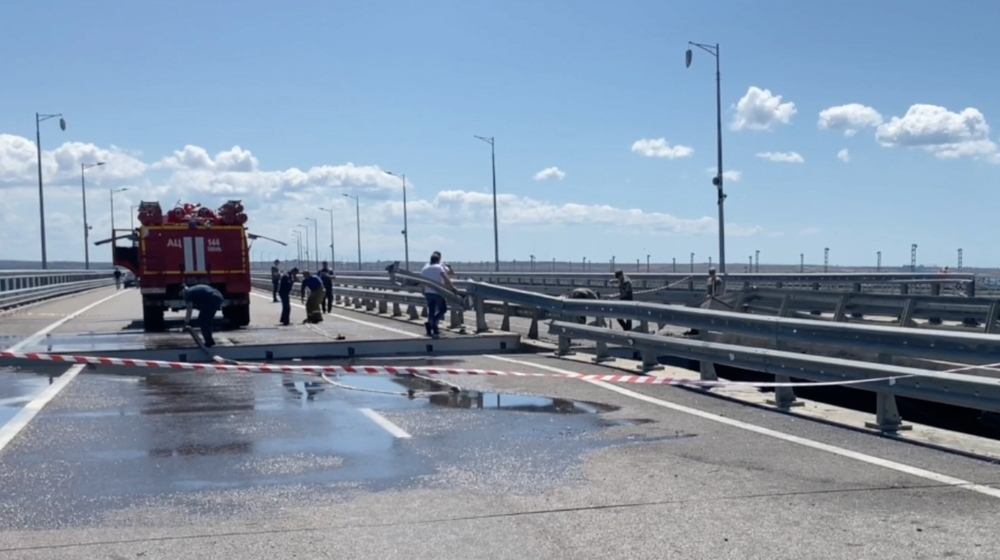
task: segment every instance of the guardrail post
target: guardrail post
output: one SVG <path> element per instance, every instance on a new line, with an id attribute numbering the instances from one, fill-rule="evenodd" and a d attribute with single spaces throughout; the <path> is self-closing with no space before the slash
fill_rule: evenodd
<path id="1" fill-rule="evenodd" d="M 905 283 L 901 283 L 903 284 L 900 284 L 900 294 L 903 295 L 908 295 L 909 293 L 909 284 Z"/>
<path id="2" fill-rule="evenodd" d="M 876 422 L 866 422 L 865 426 L 873 429 L 877 429 L 884 433 L 893 434 L 899 431 L 908 430 L 912 429 L 912 425 L 902 423 L 898 410 L 894 395 L 880 391 L 876 393 L 877 400 L 876 405 Z"/>
<path id="3" fill-rule="evenodd" d="M 508 303 L 504 301 L 503 306 L 503 317 L 501 325 L 501 330 L 506 332 L 510 332 L 510 307 Z"/>
<path id="4" fill-rule="evenodd" d="M 717 381 L 718 377 L 714 363 L 706 361 L 701 361 L 699 364 L 700 379 L 704 381 Z"/>
<path id="5" fill-rule="evenodd" d="M 665 369 L 663 365 L 659 364 L 658 359 L 658 354 L 654 351 L 650 349 L 642 349 L 640 350 L 642 362 L 638 367 L 639 371 L 646 372 Z"/>
<path id="6" fill-rule="evenodd" d="M 536 341 L 539 337 L 538 326 L 540 311 L 536 308 L 532 310 L 532 315 L 528 333 L 528 338 Z"/>
<path id="7" fill-rule="evenodd" d="M 595 355 L 591 361 L 595 363 L 599 363 L 612 360 L 608 347 L 606 343 L 602 341 L 598 341 L 596 344 L 596 348 Z"/>
<path id="8" fill-rule="evenodd" d="M 976 297 L 976 289 L 975 280 L 966 283 L 966 297 Z"/>
<path id="9" fill-rule="evenodd" d="M 791 296 L 788 294 L 784 294 L 782 297 L 781 304 L 779 308 L 778 315 L 780 317 L 787 317 L 789 316 Z"/>
<path id="10" fill-rule="evenodd" d="M 365 309 L 369 312 L 373 311 L 376 307 L 376 300 L 373 298 L 368 298 L 366 301 Z"/>
<path id="11" fill-rule="evenodd" d="M 941 292 L 941 286 L 943 286 L 939 283 L 932 283 L 930 287 L 931 289 L 931 295 L 934 296 L 940 296 Z"/>
<path id="12" fill-rule="evenodd" d="M 410 303 L 407 307 L 407 312 L 409 320 L 418 320 L 422 315 L 417 311 L 417 307 Z"/>
<path id="13" fill-rule="evenodd" d="M 420 313 L 420 317 L 424 318 L 428 318 L 429 316 L 429 312 L 428 308 L 425 304 L 421 309 Z"/>
<path id="14" fill-rule="evenodd" d="M 464 333 L 464 312 L 461 310 L 452 308 L 450 311 L 450 328 L 455 329 L 459 329 Z"/>
<path id="15" fill-rule="evenodd" d="M 476 318 L 476 333 L 488 332 L 490 330 L 486 319 L 485 306 L 485 302 L 483 298 L 479 297 L 474 297 L 474 306 Z"/>
<path id="16" fill-rule="evenodd" d="M 392 316 L 394 317 L 398 317 L 402 315 L 402 313 L 400 305 L 397 301 L 392 304 Z"/>
<path id="17" fill-rule="evenodd" d="M 388 302 L 384 300 L 380 300 L 378 303 L 378 313 L 381 314 L 387 314 L 388 312 Z"/>
<path id="18" fill-rule="evenodd" d="M 640 320 L 637 326 L 633 330 L 633 332 L 644 334 L 649 334 L 649 325 L 648 321 L 644 320 Z"/>
<path id="19" fill-rule="evenodd" d="M 986 333 L 997 333 L 997 322 L 1000 317 L 1000 301 L 994 301 L 990 306 L 986 319 L 985 330 Z"/>
<path id="20" fill-rule="evenodd" d="M 798 401 L 793 389 L 790 387 L 775 387 L 774 394 L 774 398 L 765 402 L 782 410 L 787 410 L 793 407 L 803 406 L 804 402 Z M 775 383 L 786 383 L 790 382 L 790 378 L 786 376 L 775 375 Z"/>
<path id="21" fill-rule="evenodd" d="M 908 327 L 912 326 L 912 319 L 914 304 L 912 299 L 907 299 L 900 314 L 898 326 L 903 327 Z"/>
<path id="22" fill-rule="evenodd" d="M 849 296 L 846 294 L 839 296 L 836 306 L 833 319 L 838 322 L 845 321 L 846 309 L 849 302 Z"/>
<path id="23" fill-rule="evenodd" d="M 852 289 L 852 291 L 856 293 L 860 293 L 862 290 L 862 284 L 860 283 L 854 283 Z"/>
<path id="24" fill-rule="evenodd" d="M 571 340 L 568 336 L 558 335 L 558 345 L 557 349 L 555 353 L 556 356 L 563 356 L 568 355 L 573 353 L 571 346 Z"/>

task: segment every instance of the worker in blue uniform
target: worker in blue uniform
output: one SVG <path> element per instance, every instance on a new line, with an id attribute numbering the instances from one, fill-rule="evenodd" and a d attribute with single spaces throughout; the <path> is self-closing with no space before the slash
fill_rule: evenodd
<path id="1" fill-rule="evenodd" d="M 197 308 L 199 312 L 198 323 L 206 347 L 213 347 L 215 343 L 212 332 L 215 315 L 221 308 L 225 297 L 216 289 L 204 283 L 182 288 L 182 295 L 186 305 L 186 315 L 184 321 L 185 327 L 189 326 L 193 310 Z"/>

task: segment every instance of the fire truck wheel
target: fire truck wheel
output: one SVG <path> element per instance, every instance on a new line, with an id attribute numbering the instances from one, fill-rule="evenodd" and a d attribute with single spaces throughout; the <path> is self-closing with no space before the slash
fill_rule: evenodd
<path id="1" fill-rule="evenodd" d="M 228 320 L 231 327 L 234 328 L 244 327 L 250 324 L 250 312 L 248 305 L 240 305 L 238 306 L 230 306 L 223 308 L 223 316 Z"/>
<path id="2" fill-rule="evenodd" d="M 149 332 L 161 332 L 165 329 L 164 312 L 163 308 L 154 307 L 143 307 L 143 315 L 144 331 Z"/>

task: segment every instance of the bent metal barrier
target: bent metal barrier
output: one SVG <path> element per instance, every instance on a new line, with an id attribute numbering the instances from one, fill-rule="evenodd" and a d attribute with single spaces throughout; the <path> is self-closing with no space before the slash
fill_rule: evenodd
<path id="1" fill-rule="evenodd" d="M 103 287 L 115 284 L 112 270 L 100 271 L 83 271 L 61 270 L 59 271 L 0 271 L 0 310 L 13 308 L 43 300 Z"/>

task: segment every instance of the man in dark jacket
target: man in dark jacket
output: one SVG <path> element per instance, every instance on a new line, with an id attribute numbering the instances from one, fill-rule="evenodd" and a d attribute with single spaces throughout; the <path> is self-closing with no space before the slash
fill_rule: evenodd
<path id="1" fill-rule="evenodd" d="M 277 292 L 281 302 L 282 307 L 280 323 L 285 326 L 290 326 L 290 313 L 291 309 L 290 300 L 290 295 L 294 286 L 298 272 L 298 268 L 293 268 L 286 273 L 280 276 L 278 288 Z"/>
<path id="2" fill-rule="evenodd" d="M 206 284 L 198 284 L 193 286 L 182 288 L 182 295 L 186 305 L 186 314 L 184 322 L 185 326 L 189 325 L 192 313 L 195 308 L 199 310 L 198 322 L 206 347 L 211 347 L 215 345 L 212 331 L 215 316 L 224 302 L 224 298 L 218 290 Z"/>
<path id="3" fill-rule="evenodd" d="M 619 300 L 626 301 L 633 301 L 633 290 L 631 280 L 624 274 L 622 270 L 615 271 L 615 278 L 618 284 L 619 292 Z M 625 331 L 630 331 L 632 328 L 632 321 L 629 319 L 617 319 L 618 322 Z"/>
<path id="4" fill-rule="evenodd" d="M 279 266 L 280 262 L 279 260 L 275 260 L 271 269 L 272 288 L 273 288 L 272 292 L 273 302 L 278 302 L 278 296 L 281 273 Z"/>
<path id="5" fill-rule="evenodd" d="M 334 298 L 333 291 L 333 279 L 334 273 L 329 267 L 328 261 L 324 261 L 320 270 L 319 275 L 325 291 L 325 297 L 323 303 L 323 312 L 327 313 L 331 313 L 333 309 L 333 302 Z"/>

